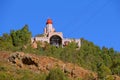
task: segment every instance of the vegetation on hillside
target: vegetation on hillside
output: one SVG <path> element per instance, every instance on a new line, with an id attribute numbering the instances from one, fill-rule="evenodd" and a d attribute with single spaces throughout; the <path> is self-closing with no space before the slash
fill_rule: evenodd
<path id="1" fill-rule="evenodd" d="M 38 43 L 37 47 L 39 48 L 35 49 L 31 47 L 31 41 L 30 43 L 31 37 L 31 32 L 29 30 L 27 25 L 25 25 L 22 29 L 18 30 L 13 30 L 9 33 L 11 34 L 4 33 L 1 37 L 0 35 L 0 51 L 14 51 L 12 52 L 18 51 L 22 51 L 28 53 L 33 53 L 39 55 L 51 56 L 62 60 L 66 62 L 70 62 L 78 65 L 86 69 L 88 69 L 97 73 L 98 73 L 98 78 L 100 79 L 113 80 L 113 78 L 112 76 L 108 77 L 108 75 L 116 75 L 120 76 L 120 53 L 116 51 L 112 48 L 108 48 L 104 47 L 101 48 L 93 43 L 82 38 L 81 37 L 81 41 L 82 45 L 80 49 L 76 49 L 76 44 L 73 42 L 71 43 L 67 46 L 63 48 L 62 47 L 56 48 L 55 46 L 51 46 L 47 43 L 46 43 L 44 48 L 40 46 L 41 44 L 41 42 L 36 42 Z M 54 73 L 57 76 L 63 76 L 60 78 L 64 78 L 65 77 L 62 72 L 58 72 L 55 70 L 54 69 L 52 73 L 51 71 L 47 78 L 47 80 L 54 80 Z M 6 75 L 9 73 L 3 73 L 5 74 L 1 73 L 0 72 L 0 76 L 3 74 L 2 76 L 5 78 L 4 74 Z M 2 69 L 4 70 L 2 66 L 0 64 L 0 70 Z M 64 79 L 66 80 L 68 78 Z M 62 75 L 57 75 L 60 74 Z"/>
<path id="2" fill-rule="evenodd" d="M 28 28 L 28 25 L 25 25 L 22 29 L 18 30 L 14 31 L 16 30 L 11 30 L 10 34 L 4 33 L 3 36 L 0 37 L 0 50 L 14 51 L 21 50 L 24 48 L 27 48 L 25 47 L 30 46 L 31 40 L 31 33 Z"/>

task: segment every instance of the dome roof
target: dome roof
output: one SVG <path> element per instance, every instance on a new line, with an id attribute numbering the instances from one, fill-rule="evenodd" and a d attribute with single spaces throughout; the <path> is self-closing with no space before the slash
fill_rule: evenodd
<path id="1" fill-rule="evenodd" d="M 46 25 L 47 24 L 52 24 L 52 20 L 51 19 L 47 19 Z"/>

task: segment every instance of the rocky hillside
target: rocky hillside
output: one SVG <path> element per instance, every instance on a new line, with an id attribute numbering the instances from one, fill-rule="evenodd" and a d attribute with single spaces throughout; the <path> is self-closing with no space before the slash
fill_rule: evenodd
<path id="1" fill-rule="evenodd" d="M 77 80 L 78 78 L 86 80 L 98 80 L 97 78 L 97 74 L 89 70 L 87 70 L 77 65 L 70 63 L 66 63 L 60 60 L 56 59 L 52 57 L 43 56 L 39 56 L 34 54 L 26 54 L 22 52 L 9 53 L 7 52 L 0 52 L 0 73 L 2 70 L 3 69 L 8 66 L 12 66 L 12 68 L 10 69 L 16 68 L 18 70 L 26 70 L 26 69 L 30 71 L 32 71 L 32 73 L 33 73 L 37 74 L 36 73 L 40 75 L 42 73 L 49 74 L 50 70 L 56 68 L 60 68 L 60 70 L 64 72 L 69 78 L 73 80 Z M 120 78 L 118 76 L 114 76 L 114 80 L 120 80 Z M 12 71 L 8 69 L 7 73 L 11 73 L 10 74 L 14 71 Z"/>
<path id="2" fill-rule="evenodd" d="M 39 74 L 40 73 L 44 73 L 48 74 L 51 69 L 56 68 L 60 68 L 68 77 L 72 79 L 83 78 L 91 76 L 96 80 L 97 79 L 97 75 L 94 73 L 88 70 L 83 69 L 83 68 L 78 66 L 74 64 L 68 63 L 64 63 L 63 61 L 56 59 L 52 57 L 43 56 L 39 56 L 32 54 L 26 54 L 22 52 L 18 52 L 10 54 L 5 52 L 0 52 L 0 61 L 8 61 L 5 63 L 8 63 L 10 65 L 14 65 L 14 67 L 25 69 L 28 69 L 34 72 Z"/>

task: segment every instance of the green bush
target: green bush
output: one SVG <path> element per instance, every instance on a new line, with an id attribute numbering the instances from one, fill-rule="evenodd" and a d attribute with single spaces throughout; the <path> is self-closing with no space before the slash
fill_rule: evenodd
<path id="1" fill-rule="evenodd" d="M 112 75 L 112 73 L 110 69 L 106 66 L 102 64 L 101 64 L 99 68 L 98 69 L 98 77 L 102 79 L 104 78 L 108 75 Z"/>
<path id="2" fill-rule="evenodd" d="M 115 80 L 113 76 L 112 75 L 108 75 L 105 79 L 106 80 Z"/>
<path id="3" fill-rule="evenodd" d="M 52 69 L 49 74 L 46 80 L 68 80 L 68 79 L 62 71 L 58 68 L 54 69 Z"/>

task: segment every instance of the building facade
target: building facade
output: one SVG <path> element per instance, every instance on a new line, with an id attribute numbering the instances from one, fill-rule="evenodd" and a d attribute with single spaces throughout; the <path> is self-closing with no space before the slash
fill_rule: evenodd
<path id="1" fill-rule="evenodd" d="M 32 43 L 34 43 L 36 41 L 47 42 L 51 45 L 53 45 L 59 47 L 60 45 L 63 46 L 67 46 L 69 43 L 74 42 L 76 43 L 79 48 L 80 48 L 81 44 L 81 40 L 79 39 L 75 39 L 65 38 L 63 37 L 63 33 L 61 32 L 56 32 L 55 28 L 53 27 L 53 23 L 51 19 L 47 19 L 46 26 L 44 29 L 44 31 L 43 36 L 40 37 L 36 37 L 32 38 Z"/>

